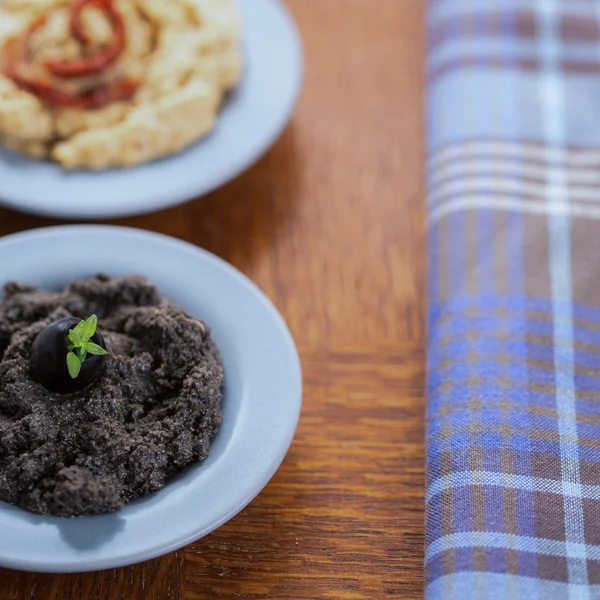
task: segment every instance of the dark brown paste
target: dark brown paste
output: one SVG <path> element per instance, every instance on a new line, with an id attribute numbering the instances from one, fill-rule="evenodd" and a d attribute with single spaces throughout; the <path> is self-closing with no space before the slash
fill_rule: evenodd
<path id="1" fill-rule="evenodd" d="M 89 280 L 72 282 L 63 292 L 52 292 L 12 283 L 6 285 L 0 307 L 0 499 L 35 513 L 68 516 L 109 513 L 140 496 L 162 489 L 171 477 L 192 462 L 205 459 L 222 419 L 223 371 L 219 353 L 205 324 L 192 318 L 170 301 L 162 299 L 156 289 L 144 279 L 134 276 L 117 280 L 100 275 Z M 51 393 L 33 381 L 28 372 L 30 350 L 34 340 L 44 327 L 63 317 L 74 316 L 82 319 L 96 313 L 109 353 L 102 376 L 82 392 L 69 395 Z"/>

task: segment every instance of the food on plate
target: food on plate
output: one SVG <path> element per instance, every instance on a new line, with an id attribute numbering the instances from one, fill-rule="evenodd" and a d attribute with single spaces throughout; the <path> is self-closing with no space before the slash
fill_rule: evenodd
<path id="1" fill-rule="evenodd" d="M 238 17 L 234 0 L 55 0 L 5 0 L 0 9 L 0 142 L 11 149 L 38 158 L 50 158 L 68 169 L 101 169 L 134 165 L 179 152 L 207 134 L 214 126 L 225 95 L 239 82 L 242 71 Z"/>
<path id="2" fill-rule="evenodd" d="M 35 339 L 31 350 L 29 374 L 33 380 L 41 384 L 49 391 L 59 393 L 72 393 L 86 388 L 100 375 L 104 367 L 107 353 L 106 344 L 102 335 L 97 329 L 97 315 L 92 315 L 86 320 L 70 317 L 61 318 L 44 328 Z"/>
<path id="3" fill-rule="evenodd" d="M 221 423 L 224 375 L 220 355 L 207 326 L 170 301 L 162 298 L 154 286 L 142 277 L 113 278 L 101 275 L 71 283 L 62 291 L 49 291 L 15 283 L 6 284 L 0 306 L 0 499 L 34 513 L 69 516 L 114 512 L 134 499 L 163 488 L 169 479 L 190 463 L 204 460 Z"/>

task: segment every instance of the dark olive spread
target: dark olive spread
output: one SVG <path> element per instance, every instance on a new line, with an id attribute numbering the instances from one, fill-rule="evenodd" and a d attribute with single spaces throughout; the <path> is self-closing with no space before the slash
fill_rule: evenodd
<path id="1" fill-rule="evenodd" d="M 206 325 L 159 295 L 155 287 L 139 276 L 115 279 L 100 274 L 92 279 L 72 282 L 63 292 L 48 291 L 14 283 L 6 284 L 0 306 L 0 499 L 35 513 L 68 516 L 114 512 L 137 497 L 162 489 L 171 477 L 190 463 L 205 459 L 222 419 L 223 371 L 220 356 Z"/>

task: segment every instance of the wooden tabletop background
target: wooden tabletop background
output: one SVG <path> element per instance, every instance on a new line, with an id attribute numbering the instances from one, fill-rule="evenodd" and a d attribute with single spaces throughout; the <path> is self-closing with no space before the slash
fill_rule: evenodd
<path id="1" fill-rule="evenodd" d="M 158 214 L 123 220 L 118 223 L 157 231 L 190 241 L 223 257 L 252 278 L 270 296 L 289 323 L 301 353 L 305 381 L 304 408 L 297 436 L 280 471 L 252 504 L 218 531 L 178 552 L 129 568 L 82 575 L 40 575 L 0 570 L 0 600 L 188 600 L 210 598 L 289 599 L 422 598 L 424 453 L 423 424 L 425 273 L 422 106 L 423 102 L 423 0 L 286 0 L 304 36 L 307 62 L 305 89 L 293 121 L 271 151 L 246 174 L 209 196 Z M 56 222 L 0 210 L 0 236 Z"/>

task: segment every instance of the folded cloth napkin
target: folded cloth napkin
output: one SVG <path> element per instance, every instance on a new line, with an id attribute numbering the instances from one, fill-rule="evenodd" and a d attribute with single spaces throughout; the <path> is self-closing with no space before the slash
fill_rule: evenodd
<path id="1" fill-rule="evenodd" d="M 600 0 L 428 0 L 428 165 L 430 256 L 428 387 L 428 452 L 426 565 L 427 599 L 600 599 Z"/>

